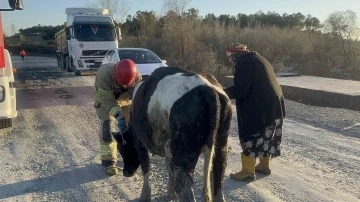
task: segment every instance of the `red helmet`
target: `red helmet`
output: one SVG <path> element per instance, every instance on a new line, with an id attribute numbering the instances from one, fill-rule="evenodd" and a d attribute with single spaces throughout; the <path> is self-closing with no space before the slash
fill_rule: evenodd
<path id="1" fill-rule="evenodd" d="M 119 84 L 123 86 L 127 86 L 133 83 L 135 79 L 136 75 L 136 65 L 132 60 L 128 59 L 124 59 L 115 64 L 114 69 L 114 75 L 116 80 Z"/>

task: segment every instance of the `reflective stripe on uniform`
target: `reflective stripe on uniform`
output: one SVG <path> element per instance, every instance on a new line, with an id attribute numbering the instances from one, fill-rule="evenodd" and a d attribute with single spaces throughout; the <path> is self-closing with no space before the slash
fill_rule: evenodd
<path id="1" fill-rule="evenodd" d="M 98 94 L 96 92 L 94 95 L 94 100 L 98 102 L 100 102 L 100 98 Z"/>
<path id="2" fill-rule="evenodd" d="M 100 154 L 103 156 L 113 156 L 115 155 L 116 157 L 117 147 L 116 149 L 117 144 L 116 141 L 112 141 L 111 143 L 107 144 L 102 143 L 100 146 Z"/>
<path id="3" fill-rule="evenodd" d="M 100 100 L 101 102 L 100 97 L 105 96 L 114 96 L 113 91 L 105 90 L 100 88 L 96 91 L 95 92 L 94 97 L 95 101 L 96 101 L 100 102 Z"/>
<path id="4" fill-rule="evenodd" d="M 118 106 L 111 108 L 111 109 L 109 113 L 111 116 L 116 117 L 114 116 L 120 112 L 120 115 L 122 111 L 120 107 Z"/>

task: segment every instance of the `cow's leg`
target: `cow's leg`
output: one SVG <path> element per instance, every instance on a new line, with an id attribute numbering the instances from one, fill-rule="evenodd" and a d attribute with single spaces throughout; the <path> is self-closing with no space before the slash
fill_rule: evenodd
<path id="1" fill-rule="evenodd" d="M 220 121 L 217 135 L 216 140 L 214 143 L 214 155 L 212 164 L 213 166 L 212 172 L 213 176 L 213 183 L 214 199 L 213 201 L 217 202 L 221 202 L 225 201 L 223 194 L 223 180 L 226 167 L 227 163 L 228 151 L 228 136 L 230 128 L 231 121 L 232 115 L 231 108 L 223 108 L 220 113 Z M 224 100 L 220 99 L 221 105 L 223 106 L 227 106 Z"/>
<path id="2" fill-rule="evenodd" d="M 174 178 L 175 190 L 178 196 L 179 201 L 181 202 L 185 202 L 189 201 L 190 202 L 194 202 L 196 201 L 194 196 L 193 187 L 193 179 L 192 175 L 193 173 L 193 169 L 191 172 L 190 170 L 179 167 L 176 166 L 173 170 L 174 174 Z"/>
<path id="3" fill-rule="evenodd" d="M 180 202 L 191 202 L 195 200 L 193 189 L 193 173 L 197 162 L 201 152 L 202 146 L 198 139 L 192 138 L 187 139 L 187 138 L 182 139 L 180 134 L 180 137 L 178 141 L 173 141 L 171 144 L 171 152 L 172 156 L 170 164 L 171 171 L 173 172 L 174 186 L 177 197 Z M 186 133 L 191 135 L 193 138 L 197 136 L 191 133 Z M 186 139 L 186 142 L 183 140 Z"/>
<path id="4" fill-rule="evenodd" d="M 166 164 L 169 175 L 169 177 L 167 187 L 167 194 L 168 198 L 172 200 L 172 199 L 176 199 L 176 195 L 174 183 L 174 174 L 172 170 L 171 169 L 170 162 L 171 164 L 171 159 L 167 157 L 166 158 Z"/>
<path id="5" fill-rule="evenodd" d="M 170 145 L 171 140 L 169 140 L 165 145 L 165 161 L 168 173 L 169 173 L 169 177 L 167 187 L 167 195 L 170 200 L 175 199 L 176 199 L 176 196 L 174 184 L 174 175 L 172 170 L 171 169 L 171 158 L 172 160 Z"/>
<path id="6" fill-rule="evenodd" d="M 214 150 L 212 145 L 213 143 L 211 142 L 213 141 L 209 142 L 204 147 L 204 164 L 203 183 L 204 181 L 203 190 L 203 202 L 208 202 L 212 201 L 213 195 L 213 181 L 212 160 L 214 153 L 213 155 Z"/>
<path id="7" fill-rule="evenodd" d="M 214 155 L 213 160 L 213 166 L 212 173 L 213 181 L 212 179 L 213 185 L 214 202 L 221 202 L 225 201 L 223 194 L 223 180 L 226 166 L 227 162 L 228 151 L 227 148 L 227 140 L 219 140 L 222 138 L 218 138 L 216 143 Z M 222 143 L 218 142 L 221 141 Z"/>
<path id="8" fill-rule="evenodd" d="M 140 199 L 141 202 L 150 202 L 151 200 L 151 195 L 150 176 L 150 163 L 148 151 L 142 144 L 140 141 L 136 141 L 136 145 L 139 152 L 139 156 L 141 164 L 141 167 L 144 179 L 143 184 L 142 190 L 141 194 Z"/>

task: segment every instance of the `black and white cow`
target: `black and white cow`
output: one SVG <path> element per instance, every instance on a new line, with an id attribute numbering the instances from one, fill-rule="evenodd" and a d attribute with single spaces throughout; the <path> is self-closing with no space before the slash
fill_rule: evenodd
<path id="1" fill-rule="evenodd" d="M 140 164 L 144 177 L 143 186 L 140 201 L 151 201 L 151 191 L 149 179 L 150 169 L 149 151 L 154 154 L 164 157 L 169 174 L 168 189 L 168 197 L 177 198 L 181 201 L 195 201 L 193 190 L 193 180 L 192 176 L 200 154 L 204 151 L 204 180 L 203 197 L 204 201 L 224 201 L 223 192 L 223 180 L 227 159 L 227 141 L 232 113 L 231 102 L 220 85 L 213 76 L 204 74 L 200 75 L 188 72 L 178 68 L 171 67 L 157 68 L 147 79 L 137 85 L 134 91 L 131 118 L 132 129 L 121 135 L 115 135 L 120 153 L 124 162 L 123 176 L 132 177 Z"/>

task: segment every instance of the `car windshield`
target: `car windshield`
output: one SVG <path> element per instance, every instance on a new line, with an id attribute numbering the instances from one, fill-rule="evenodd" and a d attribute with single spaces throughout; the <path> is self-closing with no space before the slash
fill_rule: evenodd
<path id="1" fill-rule="evenodd" d="M 126 59 L 130 59 L 134 61 L 135 64 L 146 64 L 157 63 L 161 63 L 161 61 L 157 56 L 156 54 L 150 51 L 146 50 L 119 50 L 119 56 L 120 60 Z"/>

